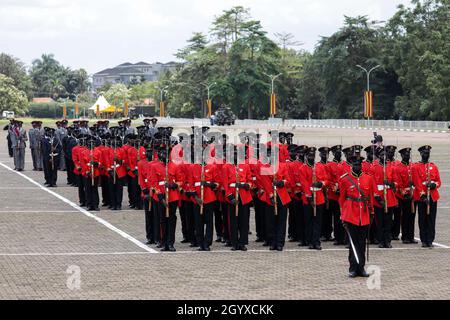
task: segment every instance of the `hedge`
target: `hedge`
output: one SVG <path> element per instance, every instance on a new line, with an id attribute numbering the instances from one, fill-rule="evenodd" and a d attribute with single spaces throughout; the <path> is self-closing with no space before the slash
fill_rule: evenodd
<path id="1" fill-rule="evenodd" d="M 57 119 L 63 117 L 63 109 L 64 103 L 30 103 L 28 110 L 28 116 L 35 118 L 50 118 Z M 74 118 L 74 104 L 75 103 L 71 102 L 66 104 L 67 108 L 67 118 Z M 87 110 L 88 106 L 86 105 L 79 104 L 79 112 L 81 116 L 83 113 L 83 108 L 86 108 L 86 116 L 87 114 Z"/>

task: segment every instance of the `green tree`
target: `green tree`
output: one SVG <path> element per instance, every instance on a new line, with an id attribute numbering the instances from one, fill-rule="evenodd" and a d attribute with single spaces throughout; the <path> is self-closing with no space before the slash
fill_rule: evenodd
<path id="1" fill-rule="evenodd" d="M 53 54 L 43 54 L 40 59 L 36 59 L 32 62 L 32 66 L 30 70 L 30 74 L 33 84 L 34 89 L 37 96 L 48 96 L 53 94 L 52 89 L 52 79 L 56 79 L 58 76 L 58 74 L 62 72 L 62 68 L 57 60 L 55 59 Z"/>
<path id="2" fill-rule="evenodd" d="M 397 12 L 389 21 L 385 30 L 386 44 L 385 61 L 398 77 L 398 81 L 402 89 L 402 94 L 396 97 L 395 105 L 400 116 L 409 119 L 447 120 L 450 116 L 450 88 L 449 84 L 450 74 L 450 9 L 448 0 L 428 0 L 422 1 L 412 0 L 413 8 L 409 8 L 400 5 Z"/>
<path id="3" fill-rule="evenodd" d="M 25 92 L 30 99 L 32 96 L 32 85 L 31 80 L 27 73 L 26 69 L 23 63 L 18 59 L 10 55 L 1 52 L 0 57 L 0 73 L 14 80 L 14 86 Z"/>
<path id="4" fill-rule="evenodd" d="M 130 87 L 130 99 L 133 105 L 134 104 L 141 104 L 145 101 L 143 100 L 150 98 L 154 98 L 157 93 L 157 88 L 156 90 L 157 83 L 153 82 L 142 82 L 142 83 L 134 85 Z"/>
<path id="5" fill-rule="evenodd" d="M 118 106 L 124 105 L 125 101 L 129 101 L 130 97 L 130 89 L 128 89 L 126 85 L 122 84 L 113 84 L 108 91 L 104 94 L 109 103 Z"/>
<path id="6" fill-rule="evenodd" d="M 14 79 L 13 79 L 2 74 L 0 74 L 0 112 L 5 111 L 14 111 L 18 115 L 23 115 L 27 112 L 28 102 L 25 92 L 21 91 L 14 85 Z"/>

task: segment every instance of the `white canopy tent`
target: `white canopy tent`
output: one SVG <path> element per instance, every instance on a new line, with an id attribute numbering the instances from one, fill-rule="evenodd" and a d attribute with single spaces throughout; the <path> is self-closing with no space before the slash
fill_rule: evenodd
<path id="1" fill-rule="evenodd" d="M 93 110 L 95 113 L 97 109 L 97 104 L 99 107 L 99 111 L 101 112 L 111 106 L 108 102 L 103 95 L 100 95 L 97 100 L 93 106 L 89 108 L 89 110 Z"/>

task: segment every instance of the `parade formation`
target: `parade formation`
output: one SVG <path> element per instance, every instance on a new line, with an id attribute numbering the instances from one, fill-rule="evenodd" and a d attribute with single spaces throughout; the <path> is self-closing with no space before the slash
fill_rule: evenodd
<path id="1" fill-rule="evenodd" d="M 415 244 L 415 219 L 417 211 L 421 247 L 432 248 L 435 237 L 435 225 L 441 182 L 438 167 L 430 161 L 432 147 L 428 145 L 417 148 L 421 159 L 411 159 L 412 148 L 384 144 L 382 136 L 375 133 L 368 146 L 310 146 L 294 144 L 294 133 L 272 131 L 265 135 L 252 132 L 239 132 L 239 143 L 233 145 L 228 135 L 213 131 L 208 127 L 192 127 L 192 134 L 181 133 L 174 137 L 172 127 L 158 127 L 156 118 L 144 119 L 144 125 L 132 128 L 130 119 L 119 121 L 118 126 L 109 126 L 109 120 L 101 120 L 89 127 L 89 120 L 57 121 L 56 128 L 42 127 L 42 121 L 33 121 L 28 136 L 21 121 L 12 120 L 7 127 L 9 153 L 14 159 L 15 170 L 24 171 L 26 142 L 29 142 L 34 171 L 44 171 L 45 187 L 57 187 L 58 171 L 67 171 L 67 184 L 77 188 L 80 206 L 95 213 L 102 207 L 115 211 L 122 210 L 124 185 L 128 192 L 128 208 L 145 211 L 145 233 L 148 244 L 165 251 L 175 252 L 177 211 L 181 220 L 182 242 L 200 251 L 210 251 L 214 243 L 228 247 L 232 250 L 248 251 L 251 207 L 254 213 L 256 242 L 273 251 L 282 251 L 286 240 L 313 250 L 322 250 L 321 242 L 331 241 L 337 246 L 349 247 L 349 277 L 368 277 L 364 267 L 370 243 L 386 249 L 392 248 L 392 240 L 400 240 L 405 244 Z"/>

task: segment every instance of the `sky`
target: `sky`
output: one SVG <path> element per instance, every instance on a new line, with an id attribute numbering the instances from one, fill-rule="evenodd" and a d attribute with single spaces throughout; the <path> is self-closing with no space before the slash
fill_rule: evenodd
<path id="1" fill-rule="evenodd" d="M 133 63 L 144 61 L 149 63 L 174 61 L 177 50 L 185 46 L 186 40 L 190 38 L 193 32 L 202 32 L 207 33 L 215 16 L 234 6 L 239 5 L 249 8 L 253 19 L 260 20 L 269 37 L 274 38 L 274 32 L 291 32 L 297 41 L 304 43 L 300 48 L 311 51 L 321 36 L 329 36 L 342 26 L 344 15 L 350 16 L 367 15 L 371 20 L 386 21 L 394 14 L 399 4 L 409 5 L 410 0 L 157 0 L 0 0 L 0 51 L 13 55 L 29 66 L 34 59 L 40 57 L 42 53 L 53 53 L 56 59 L 66 66 L 73 68 L 84 68 L 91 74 L 127 61 Z"/>

